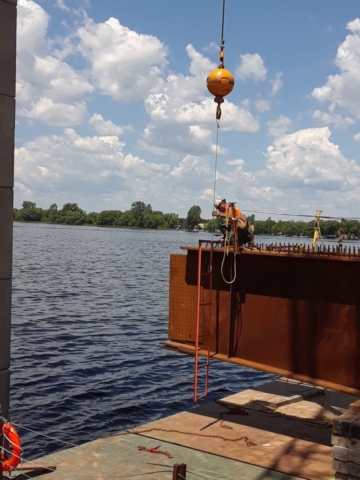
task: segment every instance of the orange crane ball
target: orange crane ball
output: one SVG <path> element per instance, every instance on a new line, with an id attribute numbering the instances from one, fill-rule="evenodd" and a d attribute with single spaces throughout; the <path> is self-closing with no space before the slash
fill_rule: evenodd
<path id="1" fill-rule="evenodd" d="M 206 85 L 207 83 L 207 88 L 211 94 L 217 97 L 223 97 L 229 94 L 233 90 L 234 86 L 234 78 L 230 71 L 224 68 L 217 68 L 210 73 L 207 78 Z"/>

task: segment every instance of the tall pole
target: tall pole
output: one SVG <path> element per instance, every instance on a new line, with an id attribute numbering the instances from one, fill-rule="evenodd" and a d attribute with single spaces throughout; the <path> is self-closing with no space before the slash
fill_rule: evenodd
<path id="1" fill-rule="evenodd" d="M 9 410 L 10 372 L 10 346 L 11 312 L 12 259 L 13 219 L 14 156 L 15 108 L 16 41 L 16 30 L 17 0 L 0 0 L 0 393 L 1 415 L 7 417 Z"/>

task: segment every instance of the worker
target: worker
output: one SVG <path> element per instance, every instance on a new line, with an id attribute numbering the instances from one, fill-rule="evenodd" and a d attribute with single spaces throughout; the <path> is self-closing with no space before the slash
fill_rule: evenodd
<path id="1" fill-rule="evenodd" d="M 252 244 L 254 239 L 253 230 L 253 226 L 249 227 L 248 221 L 246 217 L 242 214 L 241 210 L 234 204 L 227 203 L 225 199 L 215 201 L 214 207 L 220 211 L 213 211 L 212 214 L 214 216 L 223 218 L 228 219 L 228 225 L 222 225 L 221 230 L 224 235 L 224 240 L 226 235 L 226 229 L 229 233 L 231 230 L 231 226 L 235 221 L 238 235 L 238 241 L 240 246 L 241 246 L 247 243 Z"/>
<path id="2" fill-rule="evenodd" d="M 339 236 L 338 244 L 341 248 L 342 246 L 342 244 L 345 237 L 345 222 L 346 222 L 344 218 L 343 217 L 340 223 L 340 226 L 338 234 Z"/>

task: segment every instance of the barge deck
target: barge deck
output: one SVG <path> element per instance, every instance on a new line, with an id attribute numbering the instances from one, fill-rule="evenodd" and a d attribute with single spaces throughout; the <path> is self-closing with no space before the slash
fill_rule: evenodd
<path id="1" fill-rule="evenodd" d="M 332 419 L 343 414 L 356 397 L 287 379 L 281 378 L 252 389 L 248 389 L 215 402 L 205 403 L 190 410 L 173 415 L 136 428 L 38 459 L 32 464 L 56 466 L 56 470 L 50 473 L 41 472 L 44 480 L 60 480 L 78 477 L 99 479 L 142 478 L 163 480 L 173 478 L 173 464 L 186 464 L 188 479 L 219 480 L 294 480 L 298 479 L 329 480 L 333 478 L 331 437 L 332 429 Z M 161 450 L 169 453 L 172 458 L 162 454 L 154 454 L 145 450 L 138 450 L 139 446 L 153 448 L 160 445 Z M 18 480 L 29 478 L 28 473 L 18 476 Z M 37 476 L 35 470 L 30 478 Z"/>

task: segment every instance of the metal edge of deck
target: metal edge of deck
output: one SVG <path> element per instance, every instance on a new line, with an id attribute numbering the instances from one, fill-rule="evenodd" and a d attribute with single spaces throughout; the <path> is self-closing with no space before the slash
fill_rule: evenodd
<path id="1" fill-rule="evenodd" d="M 334 261 L 343 261 L 360 262 L 360 254 L 349 251 L 338 251 L 334 252 L 330 251 L 311 250 L 303 252 L 287 251 L 285 249 L 281 251 L 253 248 L 246 248 L 237 253 L 230 249 L 228 252 L 222 247 L 213 248 L 209 247 L 202 247 L 203 252 L 209 252 L 213 251 L 214 253 L 243 255 L 260 256 L 282 257 L 299 258 L 305 258 L 320 259 Z M 197 246 L 181 246 L 179 249 L 189 251 L 198 251 L 199 247 Z"/>

